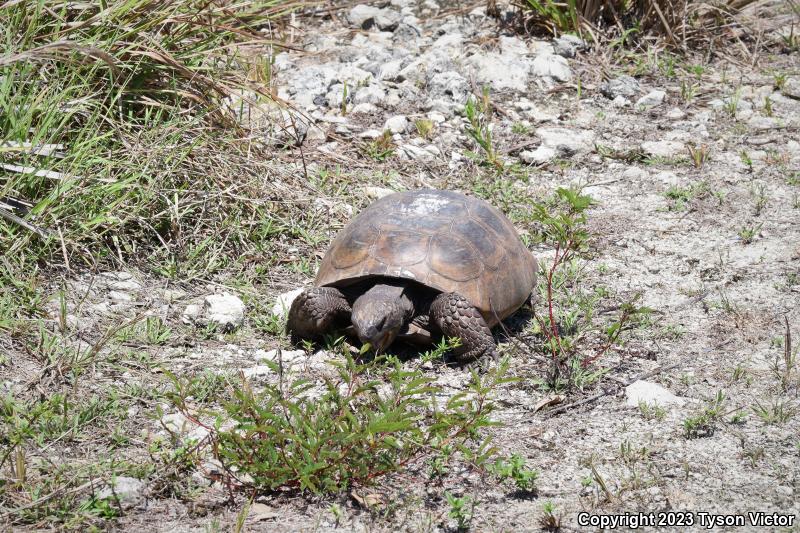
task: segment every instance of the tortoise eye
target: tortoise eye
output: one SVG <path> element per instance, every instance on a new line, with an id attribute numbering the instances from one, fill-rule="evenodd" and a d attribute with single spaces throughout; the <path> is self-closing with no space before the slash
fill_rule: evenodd
<path id="1" fill-rule="evenodd" d="M 384 315 L 376 325 L 376 329 L 378 330 L 382 330 L 384 326 L 386 321 L 386 317 Z"/>

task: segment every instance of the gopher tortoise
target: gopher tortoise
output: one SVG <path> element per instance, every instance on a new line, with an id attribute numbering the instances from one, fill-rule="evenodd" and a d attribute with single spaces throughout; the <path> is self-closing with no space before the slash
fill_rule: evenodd
<path id="1" fill-rule="evenodd" d="M 290 306 L 287 327 L 295 339 L 317 339 L 332 329 L 344 328 L 378 353 L 382 352 L 397 338 L 420 344 L 430 342 L 434 336 L 457 337 L 462 342 L 452 355 L 458 363 L 471 363 L 484 356 L 496 357 L 496 346 L 490 329 L 525 303 L 535 286 L 537 262 L 521 241 L 513 225 L 501 212 L 484 201 L 451 191 L 435 190 L 419 190 L 388 195 L 372 203 L 337 235 L 323 259 L 313 287 L 300 294 Z"/>

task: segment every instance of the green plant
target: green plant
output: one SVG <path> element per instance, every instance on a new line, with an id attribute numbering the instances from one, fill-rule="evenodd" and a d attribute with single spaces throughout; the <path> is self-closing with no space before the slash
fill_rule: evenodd
<path id="1" fill-rule="evenodd" d="M 533 313 L 538 332 L 545 340 L 544 348 L 550 354 L 551 367 L 546 384 L 548 388 L 557 389 L 583 386 L 595 382 L 602 374 L 602 370 L 593 371 L 588 367 L 617 344 L 626 324 L 634 318 L 646 315 L 650 310 L 634 306 L 634 301 L 621 304 L 618 318 L 604 327 L 602 342 L 590 353 L 583 353 L 580 344 L 574 341 L 581 338 L 577 330 L 580 322 L 591 323 L 594 304 L 599 296 L 581 301 L 575 308 L 558 308 L 556 291 L 569 276 L 569 269 L 575 269 L 577 265 L 573 260 L 586 251 L 589 235 L 586 229 L 586 211 L 592 204 L 591 198 L 573 189 L 559 188 L 551 200 L 533 204 L 532 220 L 538 224 L 538 239 L 554 247 L 554 257 L 549 265 L 541 265 L 543 301 L 546 308 L 545 316 Z"/>
<path id="2" fill-rule="evenodd" d="M 525 0 L 524 7 L 536 14 L 539 21 L 555 34 L 569 32 L 581 33 L 580 14 L 577 9 L 577 3 L 573 0 L 566 3 L 559 3 L 552 0 Z"/>
<path id="3" fill-rule="evenodd" d="M 342 96 L 340 106 L 340 112 L 341 116 L 345 116 L 347 113 L 348 88 L 346 79 L 343 83 Z"/>
<path id="4" fill-rule="evenodd" d="M 764 98 L 764 102 L 763 106 L 764 112 L 767 117 L 772 117 L 774 114 L 772 104 L 772 100 L 769 95 Z"/>
<path id="5" fill-rule="evenodd" d="M 773 75 L 774 83 L 775 88 L 780 91 L 784 90 L 786 82 L 788 78 L 786 73 L 777 73 Z"/>
<path id="6" fill-rule="evenodd" d="M 748 244 L 752 243 L 754 239 L 758 234 L 763 224 L 757 224 L 759 225 L 744 226 L 738 231 L 738 235 L 741 240 L 743 244 Z"/>
<path id="7" fill-rule="evenodd" d="M 540 525 L 545 531 L 556 532 L 560 530 L 561 524 L 561 517 L 556 513 L 556 509 L 553 503 L 549 501 L 547 501 L 542 504 L 542 515 L 540 519 Z"/>
<path id="8" fill-rule="evenodd" d="M 385 130 L 382 134 L 372 141 L 368 142 L 364 145 L 364 153 L 369 157 L 380 162 L 384 161 L 393 155 L 395 146 L 391 132 L 389 130 Z"/>
<path id="9" fill-rule="evenodd" d="M 740 157 L 742 161 L 748 168 L 750 172 L 752 172 L 753 164 L 753 160 L 745 150 L 740 151 Z"/>
<path id="10" fill-rule="evenodd" d="M 482 376 L 474 373 L 468 392 L 457 394 L 439 406 L 435 399 L 443 391 L 419 371 L 404 371 L 396 358 L 379 359 L 357 364 L 344 349 L 345 361 L 332 363 L 338 374 L 337 379 L 328 379 L 320 391 L 303 378 L 266 386 L 262 392 L 255 392 L 246 380 L 232 391 L 232 400 L 224 404 L 224 411 L 206 414 L 218 422 L 207 426 L 215 454 L 224 466 L 228 479 L 236 486 L 270 490 L 285 489 L 322 494 L 342 492 L 352 486 L 370 483 L 387 474 L 400 470 L 430 454 L 454 447 L 469 455 L 469 462 L 479 466 L 495 453 L 488 440 L 481 441 L 470 454 L 468 446 L 478 438 L 478 429 L 493 424 L 489 416 L 494 407 L 489 398 L 498 385 L 507 382 L 508 361 L 504 361 L 495 369 Z M 187 400 L 192 381 L 173 379 L 175 390 L 170 396 L 176 407 L 193 421 L 205 417 L 190 412 Z M 226 419 L 232 423 L 231 429 L 221 429 L 220 423 Z M 276 363 L 265 361 L 278 373 Z M 245 482 L 245 474 L 252 479 Z"/>
<path id="11" fill-rule="evenodd" d="M 760 216 L 763 209 L 768 204 L 769 198 L 766 190 L 766 186 L 763 182 L 759 182 L 751 188 L 750 192 L 754 199 L 755 216 Z"/>
<path id="12" fill-rule="evenodd" d="M 426 139 L 430 140 L 432 137 L 435 130 L 435 124 L 432 120 L 428 119 L 417 119 L 414 123 L 417 131 L 420 136 Z"/>
<path id="13" fill-rule="evenodd" d="M 731 96 L 724 100 L 723 108 L 731 117 L 735 117 L 738 110 L 741 97 L 741 88 L 737 88 Z"/>
<path id="14" fill-rule="evenodd" d="M 483 155 L 483 161 L 501 171 L 505 165 L 496 150 L 493 144 L 491 120 L 493 112 L 489 95 L 489 87 L 484 87 L 481 98 L 476 98 L 473 94 L 468 98 L 464 108 L 464 114 L 468 122 L 465 129 L 468 135 L 472 138 L 482 151 Z"/>
<path id="15" fill-rule="evenodd" d="M 667 413 L 665 408 L 664 408 L 657 403 L 648 404 L 648 402 L 640 401 L 638 405 L 640 412 L 642 416 L 645 420 L 650 420 L 654 419 L 660 421 L 665 418 Z"/>
<path id="16" fill-rule="evenodd" d="M 448 492 L 444 492 L 449 508 L 448 516 L 456 521 L 458 531 L 464 531 L 468 529 L 473 517 L 475 504 L 474 500 L 468 496 L 457 497 Z"/>
<path id="17" fill-rule="evenodd" d="M 759 416 L 767 425 L 778 424 L 782 424 L 788 422 L 796 413 L 798 410 L 785 401 L 773 401 L 769 406 L 764 406 L 756 400 L 755 404 L 752 408 L 753 412 Z"/>
<path id="18" fill-rule="evenodd" d="M 684 420 L 683 425 L 685 436 L 688 439 L 700 438 L 712 436 L 715 432 L 717 422 L 724 416 L 723 409 L 726 402 L 726 398 L 723 391 L 719 391 L 716 395 L 708 404 L 708 405 L 697 414 Z"/>
<path id="19" fill-rule="evenodd" d="M 538 471 L 531 469 L 525 467 L 526 462 L 525 458 L 517 454 L 512 454 L 508 459 L 502 458 L 498 458 L 490 469 L 498 478 L 501 481 L 512 480 L 518 490 L 524 493 L 529 493 L 535 491 L 535 483 L 539 475 Z"/>
<path id="20" fill-rule="evenodd" d="M 790 329 L 788 319 L 784 316 L 785 330 L 782 345 L 782 358 L 776 355 L 772 368 L 774 373 L 779 381 L 781 388 L 784 392 L 788 391 L 795 381 L 795 374 L 798 374 L 798 354 L 800 350 L 793 350 L 792 343 L 792 338 Z"/>
<path id="21" fill-rule="evenodd" d="M 681 98 L 684 102 L 689 103 L 694 99 L 697 93 L 698 85 L 696 84 L 690 83 L 685 80 L 681 80 L 680 92 Z"/>
<path id="22" fill-rule="evenodd" d="M 708 194 L 708 186 L 706 182 L 698 182 L 684 187 L 680 187 L 676 185 L 672 185 L 663 193 L 666 198 L 672 201 L 668 209 L 672 211 L 682 211 L 687 209 L 689 204 L 693 199 L 703 197 Z"/>
<path id="23" fill-rule="evenodd" d="M 709 148 L 707 144 L 702 144 L 698 146 L 691 143 L 687 143 L 687 148 L 692 162 L 697 169 L 701 168 L 707 161 L 709 157 Z"/>

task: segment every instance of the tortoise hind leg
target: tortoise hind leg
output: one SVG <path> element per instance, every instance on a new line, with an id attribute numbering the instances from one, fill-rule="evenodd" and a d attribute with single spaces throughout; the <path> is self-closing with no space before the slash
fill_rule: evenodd
<path id="1" fill-rule="evenodd" d="M 322 337 L 331 327 L 348 318 L 351 312 L 351 307 L 344 295 L 338 289 L 331 287 L 314 287 L 303 292 L 293 301 L 288 314 L 287 329 L 293 336 L 303 339 L 314 339 Z"/>
<path id="2" fill-rule="evenodd" d="M 497 358 L 496 346 L 489 327 L 480 313 L 466 298 L 457 293 L 443 293 L 436 297 L 430 306 L 430 318 L 441 330 L 445 337 L 458 337 L 463 344 L 452 353 L 457 362 L 461 364 L 471 363 L 485 356 Z"/>

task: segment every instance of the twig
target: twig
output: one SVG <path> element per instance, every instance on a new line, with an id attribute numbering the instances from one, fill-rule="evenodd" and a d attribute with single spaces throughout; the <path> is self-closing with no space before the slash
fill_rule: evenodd
<path id="1" fill-rule="evenodd" d="M 549 416 L 553 416 L 578 406 L 593 402 L 603 397 L 616 392 L 621 388 L 626 387 L 639 380 L 648 378 L 677 367 L 682 363 L 677 363 L 664 367 L 660 367 L 648 372 L 642 374 L 632 379 L 622 383 L 616 386 L 610 387 L 602 392 L 597 394 L 549 411 L 545 413 Z"/>

